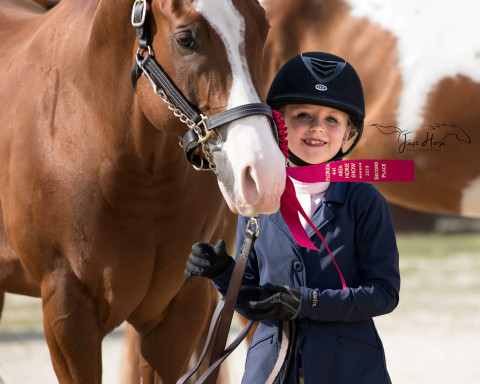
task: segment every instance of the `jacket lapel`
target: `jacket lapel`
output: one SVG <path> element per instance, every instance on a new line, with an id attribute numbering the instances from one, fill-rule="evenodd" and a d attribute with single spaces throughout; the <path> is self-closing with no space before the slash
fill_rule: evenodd
<path id="1" fill-rule="evenodd" d="M 319 205 L 318 205 L 311 218 L 312 222 L 321 234 L 321 229 L 329 222 L 335 219 L 335 212 L 328 203 L 343 204 L 345 203 L 346 195 L 346 183 L 340 182 L 331 182 L 325 194 L 322 198 Z M 311 226 L 307 226 L 307 232 L 313 243 L 317 236 Z"/>
<path id="2" fill-rule="evenodd" d="M 335 214 L 331 208 L 325 204 L 325 202 L 322 197 L 322 200 L 319 205 L 314 212 L 311 218 L 312 223 L 314 224 L 317 229 L 321 232 L 321 229 L 331 220 L 335 218 Z M 316 235 L 314 231 L 311 227 L 307 225 L 306 229 L 307 233 L 312 240 Z"/>
<path id="3" fill-rule="evenodd" d="M 293 246 L 297 251 L 298 252 L 300 252 L 301 248 L 299 244 L 296 241 L 290 231 L 279 210 L 273 214 L 269 216 L 269 220 L 281 231 L 282 231 Z"/>

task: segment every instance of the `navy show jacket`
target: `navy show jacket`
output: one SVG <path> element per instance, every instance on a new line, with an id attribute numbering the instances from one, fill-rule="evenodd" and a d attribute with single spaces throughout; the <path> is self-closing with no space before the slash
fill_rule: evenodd
<path id="1" fill-rule="evenodd" d="M 299 317 L 296 321 L 297 334 L 295 344 L 295 351 L 288 374 L 288 384 L 298 384 L 298 367 L 302 366 L 305 384 L 370 384 L 391 383 L 386 367 L 384 351 L 372 318 L 392 311 L 398 305 L 400 284 L 398 252 L 389 209 L 385 199 L 374 186 L 366 183 L 331 183 L 311 219 L 325 239 L 346 281 L 347 290 L 342 290 L 341 279 L 324 245 L 311 228 L 306 231 L 319 251 L 302 247 L 296 243 L 280 213 L 259 216 L 260 233 L 250 257 L 242 284 L 246 285 L 263 286 L 267 284 L 301 287 L 302 297 Z M 260 322 L 248 349 L 243 384 L 264 384 L 275 364 L 281 340 L 281 320 L 269 318 Z M 233 262 L 230 267 L 212 281 L 221 294 L 225 296 L 234 266 Z M 236 245 L 237 257 L 245 236 L 247 218 L 239 216 Z M 312 306 L 312 290 L 318 292 L 318 305 Z"/>

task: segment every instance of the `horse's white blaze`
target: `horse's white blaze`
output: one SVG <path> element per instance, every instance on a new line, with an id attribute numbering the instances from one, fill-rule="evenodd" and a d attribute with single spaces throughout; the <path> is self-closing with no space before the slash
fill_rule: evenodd
<path id="1" fill-rule="evenodd" d="M 479 193 L 480 189 L 480 176 L 478 178 L 472 181 L 467 188 L 464 189 L 461 204 L 461 209 L 460 214 L 463 216 L 480 218 L 480 197 Z"/>
<path id="2" fill-rule="evenodd" d="M 219 186 L 231 210 L 247 216 L 255 215 L 259 213 L 273 213 L 278 209 L 285 182 L 285 160 L 278 146 L 274 140 L 267 118 L 262 116 L 251 116 L 234 121 L 221 130 L 222 141 L 218 139 L 212 150 L 214 161 L 217 167 Z M 228 109 L 241 105 L 261 102 L 253 84 L 245 54 L 245 21 L 241 15 L 234 6 L 231 0 L 196 0 L 193 4 L 196 11 L 202 14 L 220 36 L 224 44 L 231 69 L 233 82 L 228 99 Z"/>
<path id="3" fill-rule="evenodd" d="M 480 38 L 480 25 L 478 17 L 480 13 L 480 2 L 467 0 L 406 0 L 399 2 L 384 2 L 376 0 L 346 0 L 352 7 L 352 16 L 364 17 L 393 33 L 398 38 L 399 64 L 402 72 L 403 88 L 397 115 L 399 128 L 418 130 L 423 120 L 422 111 L 428 93 L 437 82 L 444 77 L 453 76 L 460 74 L 470 77 L 475 81 L 480 81 Z M 377 58 L 381 64 L 381 57 Z"/>
<path id="4" fill-rule="evenodd" d="M 242 54 L 245 50 L 244 38 L 245 30 L 245 24 L 243 18 L 234 6 L 231 0 L 196 0 L 193 5 L 197 12 L 202 14 L 220 36 L 225 46 L 228 58 L 232 71 L 233 83 L 228 102 L 228 108 L 230 108 L 244 104 L 256 102 L 260 101 L 257 93 L 253 85 L 245 56 Z"/>

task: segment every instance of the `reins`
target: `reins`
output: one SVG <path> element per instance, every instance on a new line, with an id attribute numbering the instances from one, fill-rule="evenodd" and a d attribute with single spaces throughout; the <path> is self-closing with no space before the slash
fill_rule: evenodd
<path id="1" fill-rule="evenodd" d="M 215 170 L 215 166 L 211 152 L 208 147 L 207 141 L 213 131 L 230 122 L 252 115 L 263 115 L 269 118 L 273 127 L 274 123 L 271 107 L 262 103 L 251 103 L 232 108 L 213 116 L 206 116 L 194 105 L 187 99 L 168 76 L 156 59 L 151 44 L 149 25 L 149 4 L 152 0 L 135 0 L 132 11 L 131 22 L 136 31 L 139 41 L 139 47 L 135 56 L 135 61 L 131 73 L 132 88 L 136 91 L 138 80 L 142 75 L 146 77 L 153 87 L 154 94 L 159 95 L 176 117 L 190 129 L 182 138 L 180 143 L 184 150 L 187 160 L 198 170 Z M 200 146 L 206 158 L 197 153 Z M 277 129 L 273 129 L 274 134 L 278 143 Z"/>
<path id="2" fill-rule="evenodd" d="M 238 346 L 245 338 L 255 322 L 249 321 L 243 329 L 229 346 L 225 348 L 238 296 L 249 256 L 253 248 L 255 241 L 259 234 L 259 223 L 257 217 L 251 217 L 247 224 L 245 238 L 235 265 L 226 295 L 219 303 L 212 317 L 205 344 L 199 359 L 196 365 L 179 379 L 175 384 L 185 384 L 194 374 L 198 372 L 208 353 L 211 350 L 208 368 L 204 372 L 195 382 L 195 384 L 215 384 L 217 379 L 219 367 L 225 360 Z M 280 345 L 278 358 L 265 384 L 273 384 L 284 367 L 288 367 L 289 359 L 292 355 L 291 350 L 294 344 L 295 326 L 294 322 L 282 321 L 282 340 Z M 284 369 L 285 374 L 281 383 L 285 382 L 287 369 Z M 251 229 L 254 225 L 255 230 Z"/>
<path id="3" fill-rule="evenodd" d="M 198 363 L 195 367 L 186 373 L 178 380 L 176 384 L 183 384 L 198 371 L 209 350 L 211 349 L 211 355 L 208 368 L 194 384 L 215 384 L 218 374 L 218 369 L 221 363 L 227 358 L 246 336 L 253 325 L 253 321 L 250 321 L 231 344 L 225 349 L 227 339 L 238 295 L 248 259 L 259 233 L 258 218 L 251 218 L 247 224 L 245 238 L 234 268 L 227 292 L 224 298 L 219 302 L 212 318 L 206 342 Z M 255 231 L 251 227 L 256 226 Z"/>

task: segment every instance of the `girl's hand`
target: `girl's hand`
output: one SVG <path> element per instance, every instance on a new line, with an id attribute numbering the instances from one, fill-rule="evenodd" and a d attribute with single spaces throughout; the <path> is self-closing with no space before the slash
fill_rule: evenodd
<path id="1" fill-rule="evenodd" d="M 253 320 L 261 320 L 270 317 L 275 317 L 280 319 L 289 321 L 298 318 L 300 310 L 301 294 L 301 289 L 296 287 L 282 286 L 270 286 L 266 289 L 270 292 L 270 296 L 264 300 L 260 301 L 252 301 L 248 302 L 247 307 L 249 314 L 249 318 Z"/>
<path id="2" fill-rule="evenodd" d="M 230 257 L 226 251 L 224 240 L 219 240 L 215 247 L 207 243 L 195 243 L 192 247 L 192 251 L 189 256 L 186 266 L 185 275 L 188 279 L 194 276 L 201 276 L 209 278 L 212 278 L 217 276 L 227 269 L 233 261 L 232 257 Z"/>

